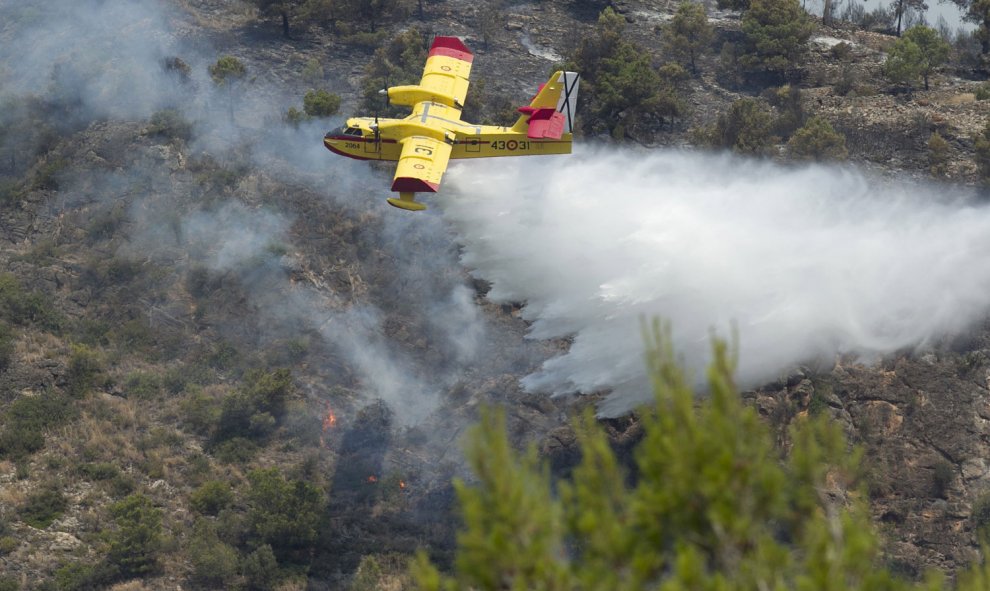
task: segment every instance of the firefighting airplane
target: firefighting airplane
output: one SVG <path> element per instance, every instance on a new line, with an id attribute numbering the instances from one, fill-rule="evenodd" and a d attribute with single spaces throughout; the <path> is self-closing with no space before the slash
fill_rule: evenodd
<path id="1" fill-rule="evenodd" d="M 412 211 L 424 210 L 427 206 L 415 200 L 415 193 L 436 192 L 449 159 L 560 154 L 571 154 L 573 124 L 578 90 L 578 73 L 558 71 L 540 89 L 529 105 L 519 108 L 521 115 L 512 127 L 477 125 L 465 122 L 460 119 L 468 87 L 473 54 L 457 37 L 438 36 L 433 40 L 420 84 L 387 88 L 388 99 L 393 104 L 412 107 L 412 113 L 404 119 L 352 118 L 343 126 L 326 133 L 324 145 L 335 154 L 363 160 L 398 161 L 391 190 L 400 195 L 386 200 L 393 206 Z"/>

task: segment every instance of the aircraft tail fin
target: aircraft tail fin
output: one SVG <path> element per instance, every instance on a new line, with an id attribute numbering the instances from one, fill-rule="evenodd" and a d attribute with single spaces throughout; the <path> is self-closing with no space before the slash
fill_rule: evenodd
<path id="1" fill-rule="evenodd" d="M 574 72 L 558 71 L 553 74 L 546 84 L 541 85 L 536 95 L 529 104 L 518 109 L 521 115 L 511 129 L 517 132 L 526 132 L 529 137 L 535 139 L 549 138 L 558 139 L 565 133 L 573 133 L 577 102 L 579 75 Z"/>

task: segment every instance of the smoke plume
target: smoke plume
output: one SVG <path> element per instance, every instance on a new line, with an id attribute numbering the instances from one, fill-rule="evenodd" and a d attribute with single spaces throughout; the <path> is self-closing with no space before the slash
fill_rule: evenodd
<path id="1" fill-rule="evenodd" d="M 944 187 L 883 183 L 849 167 L 807 166 L 792 168 L 729 156 L 598 147 L 582 149 L 572 156 L 470 162 L 450 169 L 443 210 L 464 245 L 463 264 L 493 285 L 488 297 L 497 302 L 523 302 L 531 338 L 573 337 L 572 347 L 523 380 L 527 389 L 557 394 L 613 390 L 601 409 L 607 416 L 623 413 L 648 396 L 640 328 L 643 318 L 661 317 L 672 322 L 674 345 L 696 376 L 708 360 L 712 333 L 727 336 L 735 325 L 740 336 L 739 378 L 749 386 L 772 379 L 797 364 L 849 353 L 869 358 L 909 347 L 924 347 L 985 317 L 990 306 L 990 209 L 969 204 L 963 196 L 947 197 Z"/>

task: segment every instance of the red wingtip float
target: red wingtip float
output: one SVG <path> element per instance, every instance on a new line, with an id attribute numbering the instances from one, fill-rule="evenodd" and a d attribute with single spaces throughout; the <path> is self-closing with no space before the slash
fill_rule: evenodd
<path id="1" fill-rule="evenodd" d="M 561 154 L 570 154 L 579 78 L 577 73 L 558 71 L 540 87 L 530 104 L 519 109 L 521 115 L 512 127 L 478 125 L 462 121 L 461 116 L 469 83 L 469 76 L 474 56 L 460 38 L 439 36 L 433 40 L 420 84 L 390 87 L 387 92 L 391 104 L 411 106 L 412 114 L 402 119 L 379 119 L 375 117 L 360 117 L 348 119 L 345 125 L 328 132 L 324 139 L 325 146 L 336 154 L 358 159 L 394 161 L 398 162 L 391 190 L 399 195 L 386 201 L 393 206 L 412 211 L 424 210 L 427 206 L 415 200 L 416 193 L 436 193 L 450 159 Z"/>

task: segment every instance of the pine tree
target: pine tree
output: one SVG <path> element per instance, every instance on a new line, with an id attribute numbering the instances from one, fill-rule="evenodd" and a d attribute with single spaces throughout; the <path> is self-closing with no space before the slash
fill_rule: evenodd
<path id="1" fill-rule="evenodd" d="M 713 29 L 708 21 L 707 13 L 703 4 L 691 2 L 682 2 L 671 21 L 663 29 L 663 40 L 665 51 L 689 66 L 693 75 L 697 75 L 696 58 L 710 48 L 714 35 Z"/>
<path id="2" fill-rule="evenodd" d="M 324 502 L 322 492 L 313 485 L 301 480 L 286 480 L 277 468 L 252 470 L 248 475 L 250 486 L 247 498 L 249 508 L 247 518 L 253 544 L 260 546 L 267 543 L 280 561 L 302 560 L 316 539 L 318 518 Z"/>
<path id="3" fill-rule="evenodd" d="M 585 37 L 564 68 L 582 73 L 582 88 L 579 97 L 579 110 L 590 115 L 581 118 L 585 132 L 607 132 L 614 137 L 625 137 L 634 127 L 654 125 L 681 116 L 685 108 L 673 87 L 665 82 L 653 67 L 648 53 L 626 40 L 624 35 L 625 19 L 610 8 L 606 8 L 599 16 L 594 33 Z"/>
<path id="4" fill-rule="evenodd" d="M 920 74 L 923 78 L 925 91 L 929 89 L 929 77 L 938 68 L 948 61 L 951 47 L 935 29 L 922 25 L 916 25 L 905 32 L 902 38 L 914 43 L 920 51 Z"/>
<path id="5" fill-rule="evenodd" d="M 807 50 L 807 42 L 813 30 L 814 26 L 797 0 L 752 0 L 749 9 L 744 13 L 742 27 L 746 37 L 746 42 L 738 59 L 740 64 L 752 71 L 763 71 L 780 76 L 798 67 Z"/>
<path id="6" fill-rule="evenodd" d="M 110 510 L 117 527 L 110 539 L 107 557 L 108 562 L 116 567 L 121 575 L 128 577 L 146 574 L 154 571 L 158 566 L 157 562 L 162 543 L 162 511 L 154 506 L 149 498 L 141 494 L 132 494 L 111 506 Z"/>
<path id="7" fill-rule="evenodd" d="M 556 496 L 547 470 L 532 447 L 520 454 L 509 445 L 503 413 L 488 412 L 471 435 L 467 455 L 477 481 L 455 483 L 464 523 L 453 573 L 443 576 L 422 554 L 412 568 L 420 589 L 537 590 L 739 589 L 893 590 L 910 588 L 880 565 L 879 545 L 861 493 L 857 493 L 859 451 L 849 449 L 839 426 L 824 415 L 799 419 L 790 433 L 790 449 L 784 462 L 769 430 L 754 409 L 743 404 L 733 381 L 735 356 L 724 342 L 715 342 L 705 398 L 695 397 L 669 346 L 669 332 L 653 327 L 647 359 L 655 393 L 654 403 L 638 415 L 645 433 L 635 453 L 636 478 L 633 482 L 615 457 L 607 437 L 589 411 L 573 423 L 583 457 L 569 479 L 558 483 Z"/>

